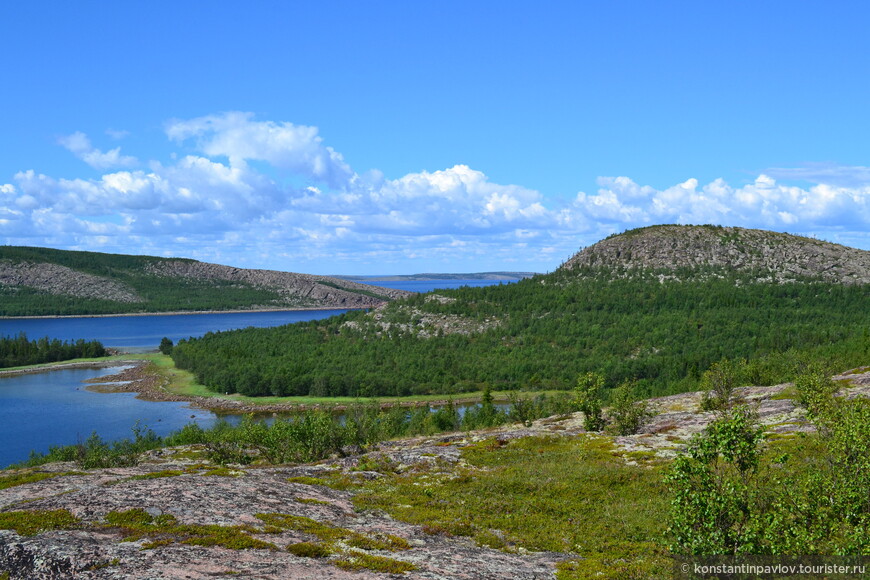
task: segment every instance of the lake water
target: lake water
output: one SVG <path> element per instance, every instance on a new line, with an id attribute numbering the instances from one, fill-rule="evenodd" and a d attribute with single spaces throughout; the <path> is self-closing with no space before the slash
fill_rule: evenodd
<path id="1" fill-rule="evenodd" d="M 147 402 L 135 398 L 135 393 L 99 393 L 86 390 L 85 380 L 114 373 L 119 369 L 66 369 L 0 378 L 0 442 L 0 469 L 11 463 L 26 460 L 31 450 L 45 452 L 53 445 L 71 445 L 85 440 L 96 430 L 106 441 L 132 437 L 132 428 L 138 422 L 153 429 L 158 435 L 166 435 L 192 421 L 207 429 L 219 419 L 214 413 L 189 407 L 187 403 L 171 402 Z"/>
<path id="2" fill-rule="evenodd" d="M 138 422 L 163 436 L 193 421 L 206 428 L 219 419 L 214 413 L 189 407 L 186 403 L 140 401 L 131 393 L 97 393 L 86 390 L 84 380 L 113 373 L 118 369 L 69 369 L 0 378 L 0 468 L 26 459 L 31 450 L 45 453 L 51 445 L 69 445 L 85 440 L 94 431 L 109 441 L 132 436 L 131 428 Z M 229 330 L 251 326 L 266 327 L 324 318 L 341 313 L 347 310 L 313 310 L 172 315 L 47 318 L 43 319 L 0 319 L 0 335 L 12 336 L 25 332 L 31 340 L 45 336 L 65 340 L 99 340 L 106 346 L 131 351 L 155 350 L 164 336 L 176 341 L 182 338 L 201 336 L 210 331 Z M 372 282 L 377 285 L 420 292 L 441 288 L 456 288 L 464 285 L 483 286 L 498 284 L 500 281 L 462 280 L 428 281 Z"/>
<path id="3" fill-rule="evenodd" d="M 46 336 L 63 340 L 98 340 L 106 346 L 127 351 L 155 350 L 164 336 L 176 342 L 180 339 L 201 336 L 210 331 L 222 331 L 250 327 L 267 327 L 324 318 L 342 313 L 348 310 L 309 310 L 305 311 L 283 311 L 127 316 L 42 318 L 22 319 L 0 319 L 0 335 L 13 336 L 23 331 L 31 340 Z"/>
<path id="4" fill-rule="evenodd" d="M 81 317 L 15 319 L 0 319 L 0 336 L 14 336 L 23 331 L 31 340 L 46 337 L 64 340 L 98 340 L 108 347 L 134 352 L 156 349 L 163 337 L 169 337 L 173 342 L 191 337 L 199 337 L 210 331 L 214 332 L 251 327 L 269 327 L 298 322 L 325 318 L 348 311 L 338 309 L 322 310 L 247 312 L 129 316 Z M 415 281 L 373 282 L 369 284 L 417 292 L 425 292 L 441 288 L 457 288 L 461 286 L 485 286 L 499 284 L 501 281 L 483 280 L 446 280 L 442 281 Z"/>
<path id="5" fill-rule="evenodd" d="M 189 423 L 194 423 L 206 429 L 222 419 L 236 425 L 243 417 L 236 415 L 218 415 L 210 411 L 194 408 L 183 402 L 151 402 L 137 399 L 135 393 L 102 393 L 87 390 L 86 380 L 119 372 L 119 367 L 100 369 L 66 369 L 0 378 L 0 442 L 0 468 L 26 460 L 32 451 L 44 453 L 52 446 L 73 445 L 84 441 L 95 431 L 107 442 L 133 437 L 132 428 L 137 425 L 150 428 L 160 436 L 165 436 Z M 461 418 L 468 405 L 458 405 L 457 410 Z M 497 408 L 505 410 L 509 405 L 497 404 Z"/>

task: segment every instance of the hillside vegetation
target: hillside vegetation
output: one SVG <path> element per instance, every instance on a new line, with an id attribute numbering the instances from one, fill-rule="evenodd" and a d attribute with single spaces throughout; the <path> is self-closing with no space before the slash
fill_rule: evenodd
<path id="1" fill-rule="evenodd" d="M 485 389 L 569 389 L 584 372 L 601 372 L 609 386 L 632 381 L 638 394 L 655 395 L 693 390 L 704 371 L 722 358 L 747 360 L 740 368 L 742 384 L 771 384 L 789 379 L 813 360 L 844 369 L 862 364 L 870 352 L 868 288 L 870 253 L 786 234 L 707 226 L 662 226 L 626 232 L 583 250 L 555 272 L 507 285 L 441 291 L 409 297 L 372 312 L 355 312 L 328 319 L 276 328 L 214 333 L 176 345 L 172 355 L 178 366 L 195 372 L 199 381 L 216 391 L 258 395 L 372 396 L 459 392 Z"/>
<path id="2" fill-rule="evenodd" d="M 146 312 L 300 308 L 370 308 L 409 293 L 327 277 L 263 270 L 248 270 L 184 259 L 69 251 L 31 247 L 0 246 L 0 316 L 111 314 Z"/>

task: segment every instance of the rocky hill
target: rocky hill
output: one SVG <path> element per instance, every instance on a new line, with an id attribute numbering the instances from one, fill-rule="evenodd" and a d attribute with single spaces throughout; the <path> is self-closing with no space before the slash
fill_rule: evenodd
<path id="1" fill-rule="evenodd" d="M 266 270 L 244 269 L 183 259 L 120 255 L 10 246 L 0 246 L 0 316 L 31 315 L 89 314 L 207 310 L 306 308 L 372 308 L 410 293 L 330 277 Z"/>
<path id="2" fill-rule="evenodd" d="M 870 252 L 810 238 L 768 231 L 733 227 L 662 225 L 631 230 L 608 238 L 584 249 L 571 258 L 563 267 L 569 269 L 579 269 L 583 267 L 634 270 L 716 269 L 758 275 L 761 281 L 786 281 L 811 278 L 846 284 L 864 284 L 870 282 Z"/>

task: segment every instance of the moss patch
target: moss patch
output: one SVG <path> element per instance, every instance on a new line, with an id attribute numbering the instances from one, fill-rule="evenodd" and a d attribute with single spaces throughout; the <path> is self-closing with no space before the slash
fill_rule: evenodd
<path id="1" fill-rule="evenodd" d="M 73 475 L 84 475 L 83 472 L 70 471 L 61 473 L 33 472 L 18 473 L 4 476 L 0 476 L 0 490 L 36 482 L 47 479 Z"/>
<path id="2" fill-rule="evenodd" d="M 624 454 L 625 459 L 639 463 L 648 464 L 652 462 L 661 461 L 654 450 L 637 450 L 635 451 L 631 451 Z"/>
<path id="3" fill-rule="evenodd" d="M 308 485 L 326 485 L 326 481 L 323 479 L 305 476 L 298 476 L 294 477 L 291 477 L 286 480 L 290 483 L 296 483 Z"/>
<path id="4" fill-rule="evenodd" d="M 117 512 L 110 512 L 105 516 L 106 526 L 119 528 L 126 536 L 124 541 L 134 541 L 148 537 L 151 541 L 142 546 L 144 550 L 174 543 L 208 546 L 220 546 L 231 549 L 277 549 L 276 545 L 251 537 L 250 533 L 260 533 L 258 529 L 248 526 L 192 525 L 179 524 L 174 516 L 166 514 L 155 517 L 140 508 Z"/>
<path id="5" fill-rule="evenodd" d="M 332 550 L 323 544 L 310 542 L 300 542 L 288 546 L 287 551 L 299 557 L 314 558 L 326 558 L 332 554 Z"/>
<path id="6" fill-rule="evenodd" d="M 51 530 L 66 530 L 78 528 L 81 524 L 80 520 L 72 515 L 68 510 L 61 509 L 48 511 L 17 511 L 0 513 L 0 529 L 13 530 L 20 535 L 28 536 Z"/>
<path id="7" fill-rule="evenodd" d="M 314 535 L 319 539 L 328 543 L 334 543 L 340 540 L 353 547 L 365 550 L 381 550 L 396 551 L 410 549 L 410 545 L 405 539 L 389 534 L 382 534 L 370 535 L 339 527 L 305 517 L 288 514 L 272 513 L 260 513 L 255 516 L 273 528 L 293 530 Z"/>
<path id="8" fill-rule="evenodd" d="M 591 578 L 606 580 L 641 580 L 671 576 L 661 576 L 662 571 L 669 569 L 672 565 L 668 552 L 663 546 L 652 542 L 635 541 L 637 542 L 618 542 L 610 545 L 608 549 L 600 551 L 583 559 L 565 561 L 557 564 L 557 579 L 562 580 L 584 580 Z"/>
<path id="9" fill-rule="evenodd" d="M 771 396 L 769 400 L 798 400 L 799 395 L 795 387 L 792 385 Z"/>
<path id="10" fill-rule="evenodd" d="M 364 455 L 358 459 L 357 465 L 350 470 L 353 471 L 367 471 L 385 474 L 395 473 L 399 471 L 399 464 L 388 457 L 383 455 Z"/>
<path id="11" fill-rule="evenodd" d="M 419 569 L 416 565 L 406 562 L 390 558 L 363 553 L 354 553 L 345 558 L 333 562 L 338 567 L 347 570 L 356 571 L 365 569 L 385 573 L 397 574 L 417 570 Z"/>

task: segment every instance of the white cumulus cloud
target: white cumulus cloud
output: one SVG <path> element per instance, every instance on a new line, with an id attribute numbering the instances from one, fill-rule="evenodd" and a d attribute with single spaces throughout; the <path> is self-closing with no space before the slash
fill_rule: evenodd
<path id="1" fill-rule="evenodd" d="M 799 225 L 809 230 L 827 227 L 865 228 L 870 220 L 868 201 L 870 197 L 870 186 L 844 187 L 822 183 L 805 188 L 779 182 L 769 175 L 761 174 L 750 184 L 734 187 L 719 179 L 701 187 L 696 179 L 692 179 L 661 190 L 637 184 L 625 177 L 599 179 L 600 190 L 594 195 L 578 194 L 574 204 L 577 209 L 604 223 L 623 224 L 628 227 L 652 223 L 708 223 L 777 229 Z"/>
<path id="2" fill-rule="evenodd" d="M 93 147 L 87 135 L 81 132 L 77 132 L 70 135 L 59 138 L 58 142 L 80 159 L 95 169 L 101 170 L 119 167 L 129 167 L 138 164 L 136 157 L 120 155 L 120 146 L 106 152 Z"/>
<path id="3" fill-rule="evenodd" d="M 187 120 L 175 120 L 166 125 L 166 132 L 170 139 L 181 142 L 194 138 L 202 152 L 211 157 L 226 156 L 232 165 L 239 166 L 250 160 L 264 161 L 276 167 L 291 170 L 336 187 L 344 187 L 353 177 L 353 173 L 340 154 L 323 144 L 316 127 L 266 121 L 255 121 L 253 113 L 229 112 L 221 115 L 213 115 Z"/>
<path id="4" fill-rule="evenodd" d="M 316 127 L 257 120 L 252 114 L 235 112 L 172 121 L 165 126 L 169 142 L 177 145 L 168 162 L 152 159 L 143 164 L 115 149 L 105 153 L 93 147 L 84 132 L 63 137 L 61 144 L 102 173 L 98 177 L 63 179 L 29 170 L 18 172 L 10 183 L 0 184 L 0 243 L 49 245 L 132 253 L 185 256 L 245 266 L 338 273 L 352 268 L 375 271 L 416 269 L 408 261 L 421 264 L 419 270 L 546 269 L 567 258 L 580 247 L 620 230 L 658 223 L 710 223 L 823 234 L 834 231 L 841 241 L 866 240 L 870 222 L 870 169 L 821 166 L 764 171 L 751 182 L 737 187 L 719 179 L 703 184 L 693 177 L 660 189 L 637 183 L 627 176 L 597 178 L 597 191 L 559 202 L 526 185 L 497 183 L 482 171 L 462 165 L 389 177 L 374 168 L 356 173 L 336 150 L 325 144 Z"/>

